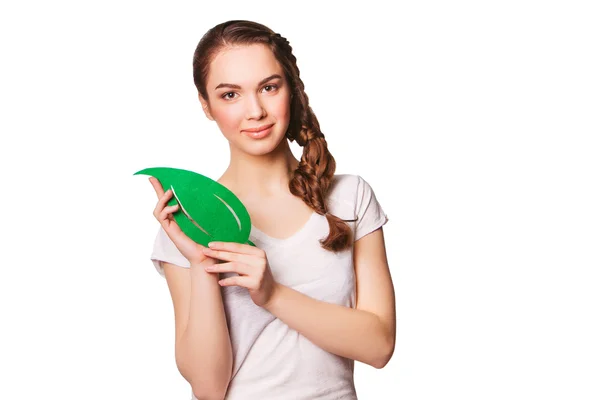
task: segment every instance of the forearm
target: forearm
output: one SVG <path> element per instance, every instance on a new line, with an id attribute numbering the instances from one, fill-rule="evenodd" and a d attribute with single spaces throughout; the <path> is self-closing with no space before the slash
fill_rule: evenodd
<path id="1" fill-rule="evenodd" d="M 215 260 L 208 259 L 197 265 L 193 264 L 190 268 L 191 280 L 190 306 L 188 323 L 182 338 L 179 353 L 181 361 L 180 371 L 189 383 L 198 398 L 200 394 L 213 393 L 225 393 L 232 373 L 232 348 L 218 279 L 218 275 L 209 274 L 203 268 L 208 264 L 214 264 Z"/>
<path id="2" fill-rule="evenodd" d="M 378 316 L 372 313 L 318 300 L 278 283 L 276 293 L 266 309 L 293 329 L 297 331 L 319 347 L 331 353 L 368 364 L 378 368 L 386 364 L 393 347 L 393 339 Z"/>

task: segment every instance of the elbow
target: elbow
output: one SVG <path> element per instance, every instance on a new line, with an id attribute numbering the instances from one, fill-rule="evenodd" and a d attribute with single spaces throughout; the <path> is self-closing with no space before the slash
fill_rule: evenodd
<path id="1" fill-rule="evenodd" d="M 211 373 L 207 373 L 195 374 L 195 378 L 189 381 L 194 395 L 199 400 L 222 400 L 225 398 L 229 385 L 231 377 L 231 364 L 226 363 L 223 368 L 217 368 Z"/>
<path id="2" fill-rule="evenodd" d="M 379 369 L 381 369 L 385 367 L 391 358 L 391 354 L 390 356 L 383 357 L 376 360 L 371 364 L 374 368 Z"/>
<path id="3" fill-rule="evenodd" d="M 215 374 L 212 376 L 208 376 L 204 373 L 202 377 L 192 378 L 191 373 L 186 374 L 182 373 L 185 372 L 180 368 L 180 372 L 186 380 L 190 384 L 195 400 L 223 400 L 226 394 L 228 388 L 231 375 Z"/>
<path id="4" fill-rule="evenodd" d="M 196 381 L 191 382 L 192 391 L 197 400 L 224 400 L 229 384 L 229 379 L 225 380 L 215 376 L 214 379 L 210 380 L 204 379 Z"/>
<path id="5" fill-rule="evenodd" d="M 207 382 L 206 380 L 201 383 L 197 382 L 193 382 L 191 385 L 193 394 L 197 400 L 224 400 L 228 387 L 228 383 L 218 384 L 215 381 L 211 382 Z"/>
<path id="6" fill-rule="evenodd" d="M 198 400 L 223 400 L 226 394 L 232 374 L 232 357 L 222 358 L 218 359 L 218 362 L 213 362 L 208 365 L 204 364 L 189 365 L 191 361 L 187 358 L 183 357 L 183 351 L 179 347 L 176 357 L 176 363 L 179 371 L 186 381 L 190 384 L 194 397 Z"/>
<path id="7" fill-rule="evenodd" d="M 194 400 L 223 400 L 225 396 L 225 393 L 217 392 L 219 391 L 213 392 L 208 392 L 205 390 L 197 391 L 193 389 Z"/>
<path id="8" fill-rule="evenodd" d="M 384 345 L 380 346 L 379 351 L 375 360 L 370 364 L 377 369 L 381 369 L 385 367 L 391 359 L 393 355 L 395 348 L 395 340 L 392 336 L 391 338 L 387 338 Z"/>

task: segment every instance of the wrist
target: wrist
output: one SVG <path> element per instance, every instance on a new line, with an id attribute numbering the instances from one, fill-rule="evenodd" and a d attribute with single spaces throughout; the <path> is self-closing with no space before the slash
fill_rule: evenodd
<path id="1" fill-rule="evenodd" d="M 273 290 L 271 297 L 268 301 L 263 308 L 268 311 L 271 312 L 276 309 L 282 290 L 282 285 L 276 282 L 275 282 Z"/>
<path id="2" fill-rule="evenodd" d="M 210 257 L 206 257 L 198 259 L 191 261 L 190 262 L 190 267 L 196 269 L 196 268 L 200 268 L 204 269 L 205 266 L 216 264 L 218 260 L 215 259 Z"/>

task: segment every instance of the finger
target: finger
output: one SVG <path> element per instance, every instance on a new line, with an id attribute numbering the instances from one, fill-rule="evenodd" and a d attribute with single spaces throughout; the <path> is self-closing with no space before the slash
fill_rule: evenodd
<path id="1" fill-rule="evenodd" d="M 237 273 L 243 275 L 247 275 L 251 272 L 249 266 L 245 264 L 241 263 L 233 262 L 227 262 L 229 263 L 216 264 L 205 267 L 205 271 L 212 273 L 225 273 L 232 272 Z"/>
<path id="2" fill-rule="evenodd" d="M 247 264 L 252 265 L 256 264 L 256 257 L 245 254 L 241 254 L 224 251 L 219 251 L 208 248 L 204 248 L 203 251 L 206 256 L 217 259 L 221 260 L 226 261 L 238 262 Z"/>
<path id="3" fill-rule="evenodd" d="M 224 286 L 238 286 L 247 288 L 251 288 L 252 283 L 252 279 L 250 277 L 246 276 L 236 276 L 232 277 L 229 277 L 218 281 L 219 285 Z"/>
<path id="4" fill-rule="evenodd" d="M 154 211 L 154 215 L 156 216 L 160 215 L 160 214 L 170 199 L 172 195 L 172 190 L 168 189 L 159 199 L 156 206 Z"/>
<path id="5" fill-rule="evenodd" d="M 171 216 L 170 214 L 175 212 L 178 208 L 179 206 L 177 203 L 177 205 L 165 207 L 161 212 L 159 215 L 160 216 L 160 220 L 163 220 L 168 218 Z"/>
<path id="6" fill-rule="evenodd" d="M 264 251 L 256 247 L 245 244 L 238 243 L 234 242 L 218 242 L 210 242 L 209 245 L 210 248 L 218 251 L 222 250 L 234 253 L 245 254 L 247 255 L 260 256 L 264 255 Z"/>
<path id="7" fill-rule="evenodd" d="M 164 193 L 162 186 L 157 178 L 153 177 L 150 177 L 149 180 L 151 183 L 156 193 L 158 198 L 162 197 Z"/>

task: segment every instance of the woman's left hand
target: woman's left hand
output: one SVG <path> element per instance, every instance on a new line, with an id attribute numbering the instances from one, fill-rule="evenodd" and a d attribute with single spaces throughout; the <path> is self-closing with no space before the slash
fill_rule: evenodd
<path id="1" fill-rule="evenodd" d="M 205 255 L 212 258 L 227 261 L 226 263 L 211 265 L 205 268 L 208 273 L 221 273 L 234 272 L 240 275 L 226 278 L 219 281 L 220 286 L 239 286 L 247 288 L 254 303 L 261 307 L 266 308 L 274 298 L 277 291 L 278 283 L 274 280 L 265 252 L 259 248 L 244 244 L 229 242 L 210 242 L 208 247 L 203 250 Z"/>

